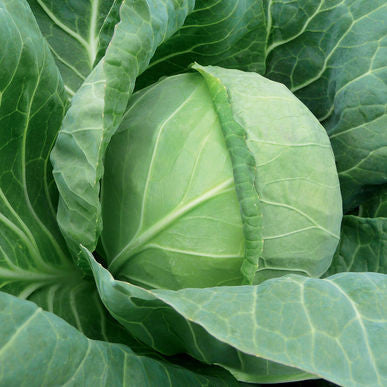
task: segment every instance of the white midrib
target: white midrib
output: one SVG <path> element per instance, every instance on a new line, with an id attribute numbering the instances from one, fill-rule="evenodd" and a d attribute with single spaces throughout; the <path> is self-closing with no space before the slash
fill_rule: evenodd
<path id="1" fill-rule="evenodd" d="M 145 244 L 177 219 L 189 211 L 212 198 L 224 192 L 227 188 L 231 188 L 234 183 L 234 177 L 228 179 L 194 199 L 170 213 L 149 228 L 134 236 L 128 244 L 114 257 L 109 267 L 109 271 L 114 275 L 126 261 L 128 258 L 140 250 Z"/>
<path id="2" fill-rule="evenodd" d="M 36 272 L 21 269 L 15 270 L 11 270 L 4 268 L 0 267 L 0 278 L 10 281 L 17 281 L 30 282 L 39 281 L 49 283 L 57 283 L 60 279 L 71 278 L 72 272 L 63 270 L 63 271 L 58 270 L 57 272 L 48 273 Z"/>
<path id="3" fill-rule="evenodd" d="M 76 32 L 62 22 L 42 0 L 37 0 L 37 2 L 52 21 L 54 23 L 65 32 L 79 42 L 86 50 L 88 54 L 90 68 L 92 68 L 96 57 L 97 49 L 97 43 L 96 30 L 97 18 L 98 12 L 99 0 L 92 0 L 91 5 L 90 21 L 89 34 L 89 42 L 85 39 L 77 32 Z"/>
<path id="4" fill-rule="evenodd" d="M 98 41 L 96 33 L 97 23 L 97 19 L 99 3 L 99 0 L 94 0 L 91 4 L 92 8 L 91 9 L 90 21 L 89 34 L 89 48 L 88 53 L 91 67 L 93 67 L 93 65 L 97 55 L 97 49 Z"/>

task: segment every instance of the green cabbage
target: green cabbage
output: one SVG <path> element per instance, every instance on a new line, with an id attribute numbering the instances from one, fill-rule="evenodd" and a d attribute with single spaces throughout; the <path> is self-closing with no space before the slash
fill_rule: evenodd
<path id="1" fill-rule="evenodd" d="M 120 128 L 112 140 L 106 155 L 102 194 L 103 225 L 102 242 L 110 271 L 118 277 L 146 287 L 173 289 L 254 283 L 293 272 L 314 277 L 322 275 L 329 267 L 339 239 L 342 212 L 340 190 L 332 150 L 326 132 L 309 110 L 283 85 L 269 80 L 257 74 L 195 65 L 200 72 L 169 77 L 135 94 L 131 100 Z"/>

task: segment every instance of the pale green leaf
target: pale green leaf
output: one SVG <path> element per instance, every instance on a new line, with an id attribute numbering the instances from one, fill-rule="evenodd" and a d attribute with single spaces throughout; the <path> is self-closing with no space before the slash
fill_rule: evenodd
<path id="1" fill-rule="evenodd" d="M 198 359 L 219 364 L 231 370 L 238 378 L 245 380 L 234 363 L 230 364 L 233 351 L 256 357 L 257 364 L 254 376 L 256 382 L 278 381 L 287 376 L 283 368 L 281 374 L 259 374 L 259 359 L 263 358 L 288 366 L 294 367 L 341 385 L 356 386 L 381 386 L 387 383 L 387 352 L 387 276 L 379 273 L 343 273 L 324 279 L 316 279 L 293 275 L 268 280 L 257 286 L 220 287 L 201 289 L 183 289 L 178 291 L 162 290 L 145 290 L 129 283 L 114 280 L 110 273 L 95 261 L 89 253 L 89 257 L 101 297 L 111 314 L 127 328 L 132 334 L 163 353 L 183 350 Z M 244 364 L 240 357 L 239 368 Z"/>

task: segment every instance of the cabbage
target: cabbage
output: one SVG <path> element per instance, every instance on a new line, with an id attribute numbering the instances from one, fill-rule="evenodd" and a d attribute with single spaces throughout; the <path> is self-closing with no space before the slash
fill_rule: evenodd
<path id="1" fill-rule="evenodd" d="M 168 77 L 147 88 L 135 93 L 129 104 L 122 123 L 111 142 L 106 155 L 102 194 L 102 210 L 103 222 L 102 243 L 111 272 L 121 278 L 145 287 L 173 289 L 259 283 L 266 279 L 292 273 L 318 277 L 328 269 L 338 243 L 342 213 L 340 191 L 333 153 L 326 132 L 309 110 L 283 85 L 254 73 L 195 65 L 198 72 Z"/>

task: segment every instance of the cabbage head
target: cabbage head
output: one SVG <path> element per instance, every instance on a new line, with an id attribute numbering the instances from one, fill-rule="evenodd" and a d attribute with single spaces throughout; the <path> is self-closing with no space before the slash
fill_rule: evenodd
<path id="1" fill-rule="evenodd" d="M 338 244 L 342 212 L 340 191 L 333 153 L 326 132 L 309 110 L 283 85 L 269 80 L 255 73 L 194 65 L 197 72 L 169 77 L 133 95 L 121 125 L 111 142 L 106 156 L 102 195 L 103 226 L 102 247 L 111 272 L 117 277 L 148 288 L 165 288 L 174 289 L 255 283 L 291 272 L 319 278 L 327 269 Z"/>

